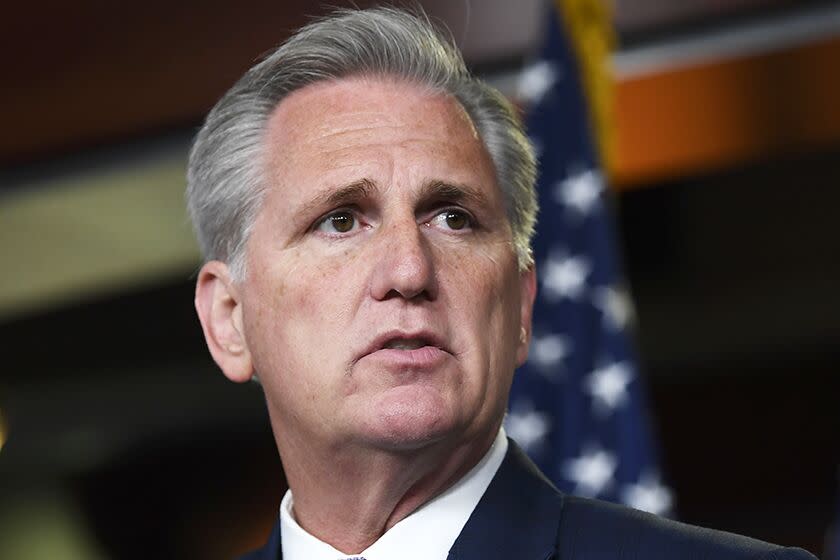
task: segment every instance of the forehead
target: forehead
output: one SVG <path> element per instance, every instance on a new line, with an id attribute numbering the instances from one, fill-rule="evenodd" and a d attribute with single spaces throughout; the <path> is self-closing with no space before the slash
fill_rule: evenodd
<path id="1" fill-rule="evenodd" d="M 479 181 L 495 186 L 495 175 L 491 160 L 471 120 L 461 105 L 451 96 L 399 80 L 384 78 L 355 77 L 313 84 L 292 93 L 281 102 L 269 118 L 266 134 L 266 162 L 274 184 L 285 183 L 289 176 L 336 172 L 339 180 L 343 174 L 363 173 L 365 165 L 379 167 L 379 171 L 392 172 L 394 166 L 415 163 L 428 165 L 433 159 L 439 173 L 481 175 Z M 477 178 L 465 177 L 448 177 L 464 181 Z"/>
<path id="2" fill-rule="evenodd" d="M 477 134 L 470 118 L 460 104 L 449 95 L 394 78 L 364 77 L 351 77 L 335 80 L 317 82 L 295 91 L 282 100 L 272 113 L 268 124 L 269 140 L 287 140 L 292 147 L 297 142 L 306 142 L 314 138 L 343 131 L 353 131 L 362 121 L 373 127 L 403 126 L 413 124 L 415 129 L 454 135 L 466 133 L 478 140 Z"/>

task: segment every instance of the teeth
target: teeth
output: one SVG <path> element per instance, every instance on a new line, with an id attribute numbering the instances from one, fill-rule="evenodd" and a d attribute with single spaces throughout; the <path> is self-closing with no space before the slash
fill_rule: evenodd
<path id="1" fill-rule="evenodd" d="M 384 348 L 388 349 L 409 350 L 417 349 L 426 346 L 426 342 L 420 339 L 396 339 L 390 341 L 385 344 Z"/>

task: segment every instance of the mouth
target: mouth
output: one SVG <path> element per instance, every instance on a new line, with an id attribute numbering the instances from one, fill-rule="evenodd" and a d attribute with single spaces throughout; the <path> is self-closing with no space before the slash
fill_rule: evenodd
<path id="1" fill-rule="evenodd" d="M 442 338 L 434 333 L 425 331 L 410 332 L 396 331 L 389 331 L 376 337 L 360 355 L 358 359 L 367 358 L 372 358 L 398 364 L 404 363 L 419 366 L 424 364 L 433 365 L 452 353 Z"/>
<path id="2" fill-rule="evenodd" d="M 381 334 L 374 339 L 368 350 L 370 352 L 374 352 L 380 350 L 401 350 L 408 351 L 420 349 L 426 347 L 433 347 L 448 352 L 450 350 L 445 345 L 443 338 L 430 331 L 415 331 L 411 332 L 401 331 L 390 331 Z"/>
<path id="3" fill-rule="evenodd" d="M 427 346 L 433 346 L 437 347 L 437 345 L 431 343 L 427 340 L 422 338 L 395 338 L 387 341 L 382 345 L 382 349 L 407 350 L 415 350 Z"/>

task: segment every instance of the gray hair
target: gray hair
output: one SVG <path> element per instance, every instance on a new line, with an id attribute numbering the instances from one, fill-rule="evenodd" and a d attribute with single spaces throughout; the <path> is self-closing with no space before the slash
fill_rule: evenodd
<path id="1" fill-rule="evenodd" d="M 362 75 L 396 77 L 452 96 L 461 104 L 472 120 L 491 157 L 504 198 L 520 269 L 533 263 L 530 249 L 537 213 L 535 156 L 513 107 L 499 92 L 471 75 L 453 41 L 435 28 L 425 15 L 388 7 L 366 10 L 340 10 L 325 18 L 308 24 L 246 73 L 220 100 L 210 112 L 191 149 L 187 175 L 187 206 L 205 259 L 227 261 L 234 279 L 242 279 L 245 273 L 245 245 L 258 212 L 266 185 L 262 166 L 266 124 L 272 112 L 287 95 L 312 83 Z"/>

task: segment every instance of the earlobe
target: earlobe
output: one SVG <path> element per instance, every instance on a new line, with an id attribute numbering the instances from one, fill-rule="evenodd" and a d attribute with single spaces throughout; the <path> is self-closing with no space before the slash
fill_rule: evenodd
<path id="1" fill-rule="evenodd" d="M 227 265 L 218 261 L 210 261 L 203 266 L 199 272 L 196 286 L 195 305 L 209 350 L 214 360 L 230 380 L 237 382 L 249 381 L 253 375 L 253 365 L 244 332 L 243 324 L 242 307 L 237 288 L 231 277 Z"/>
<path id="2" fill-rule="evenodd" d="M 521 366 L 527 360 L 532 332 L 532 318 L 533 308 L 537 289 L 536 272 L 533 265 L 520 273 L 520 281 L 521 327 L 519 344 L 517 348 L 517 366 Z"/>

